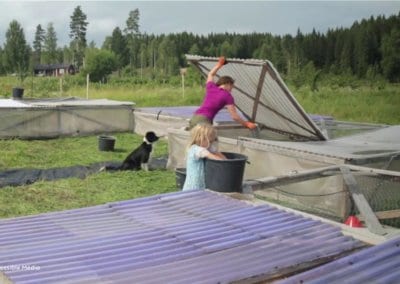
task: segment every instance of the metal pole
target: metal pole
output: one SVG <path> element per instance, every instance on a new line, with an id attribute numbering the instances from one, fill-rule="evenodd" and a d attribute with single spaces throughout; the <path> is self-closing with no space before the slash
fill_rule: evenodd
<path id="1" fill-rule="evenodd" d="M 184 74 L 182 74 L 182 93 L 183 99 L 185 97 L 185 93 L 184 78 Z"/>
<path id="2" fill-rule="evenodd" d="M 60 97 L 62 97 L 63 90 L 62 87 L 62 80 L 63 80 L 61 76 L 60 78 Z"/>
<path id="3" fill-rule="evenodd" d="M 89 99 L 89 76 L 91 75 L 87 74 L 87 84 L 86 95 L 86 99 Z"/>
<path id="4" fill-rule="evenodd" d="M 186 73 L 187 69 L 185 68 L 180 68 L 181 79 L 182 85 L 182 95 L 183 99 L 185 95 L 184 92 L 185 87 L 184 84 L 185 84 L 184 81 L 184 77 Z"/>

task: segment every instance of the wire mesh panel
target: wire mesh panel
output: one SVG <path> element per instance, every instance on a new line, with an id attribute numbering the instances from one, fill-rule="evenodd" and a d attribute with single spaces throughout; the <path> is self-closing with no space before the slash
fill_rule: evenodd
<path id="1" fill-rule="evenodd" d="M 368 175 L 354 175 L 355 179 L 362 190 L 364 195 L 372 209 L 375 213 L 382 224 L 400 228 L 400 177 L 387 175 L 376 175 L 372 176 Z M 360 214 L 359 210 L 355 206 L 354 210 L 354 214 Z"/>
<path id="2" fill-rule="evenodd" d="M 256 197 L 288 207 L 343 223 L 350 216 L 358 216 L 360 220 L 366 223 L 368 218 L 368 210 L 372 211 L 374 216 L 378 219 L 380 224 L 398 228 L 400 228 L 400 173 L 395 171 L 378 170 L 370 168 L 348 166 L 352 169 L 350 175 L 354 178 L 355 184 L 349 184 L 346 178 L 346 173 L 339 171 L 340 167 L 313 171 L 313 174 L 306 175 L 301 173 L 295 173 L 295 174 L 262 181 L 253 181 L 251 185 L 253 192 Z M 341 180 L 341 183 L 337 182 L 334 184 L 328 183 L 329 179 L 334 180 Z M 304 187 L 304 184 L 308 184 L 309 188 Z M 354 185 L 357 189 L 355 193 Z"/>
<path id="3" fill-rule="evenodd" d="M 341 184 L 339 188 L 336 181 L 334 184 L 330 181 L 342 179 L 337 175 L 328 177 L 308 180 L 292 184 L 276 185 L 258 190 L 254 192 L 255 196 L 261 199 L 273 202 L 281 205 L 287 207 L 337 221 L 342 221 L 349 213 L 351 206 L 351 201 L 348 191 L 343 188 L 343 184 Z"/>
<path id="4" fill-rule="evenodd" d="M 83 100 L 72 98 L 71 99 L 49 100 L 27 100 L 21 103 L 15 105 L 7 104 L 5 100 L 0 101 L 4 105 L 0 107 L 0 138 L 12 138 L 16 137 L 25 139 L 48 138 L 52 138 L 66 136 L 91 135 L 89 134 L 132 131 L 134 127 L 133 115 L 132 113 L 133 103 L 113 101 L 104 99 L 96 100 Z"/>

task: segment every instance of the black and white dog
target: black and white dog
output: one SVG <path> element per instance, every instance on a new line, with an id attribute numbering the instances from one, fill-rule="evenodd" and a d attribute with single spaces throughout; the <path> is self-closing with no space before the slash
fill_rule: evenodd
<path id="1" fill-rule="evenodd" d="M 160 139 L 152 130 L 146 133 L 142 144 L 131 152 L 125 159 L 122 164 L 119 168 L 119 170 L 138 170 L 143 169 L 148 171 L 148 163 L 151 156 L 151 153 L 153 149 L 153 145 L 151 145 Z"/>
<path id="2" fill-rule="evenodd" d="M 118 165 L 110 164 L 103 166 L 98 170 L 99 172 L 104 171 L 132 170 L 136 170 L 135 171 L 143 169 L 147 171 L 149 170 L 148 163 L 151 157 L 151 153 L 153 149 L 153 144 L 160 139 L 153 131 L 148 131 L 145 135 L 143 139 L 143 143 L 135 149 L 126 157 L 122 163 Z"/>

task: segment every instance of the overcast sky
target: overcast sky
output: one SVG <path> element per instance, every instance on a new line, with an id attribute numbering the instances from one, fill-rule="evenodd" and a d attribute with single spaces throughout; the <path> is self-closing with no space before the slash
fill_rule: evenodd
<path id="1" fill-rule="evenodd" d="M 137 8 L 140 13 L 140 32 L 150 34 L 161 34 L 178 33 L 183 31 L 206 35 L 210 33 L 240 33 L 263 32 L 279 35 L 290 34 L 295 35 L 298 28 L 304 33 L 310 33 L 314 27 L 317 31 L 324 33 L 330 28 L 349 27 L 357 20 L 382 15 L 386 17 L 400 14 L 400 1 L 14 1 L 0 1 L 0 45 L 3 46 L 6 32 L 12 20 L 17 20 L 23 28 L 28 42 L 31 46 L 36 28 L 39 23 L 45 30 L 49 22 L 53 23 L 58 39 L 57 43 L 59 47 L 69 43 L 69 24 L 75 7 L 80 5 L 88 20 L 87 42 L 95 41 L 97 47 L 101 47 L 105 37 L 111 35 L 114 28 L 118 26 L 122 31 L 125 27 L 129 12 Z"/>

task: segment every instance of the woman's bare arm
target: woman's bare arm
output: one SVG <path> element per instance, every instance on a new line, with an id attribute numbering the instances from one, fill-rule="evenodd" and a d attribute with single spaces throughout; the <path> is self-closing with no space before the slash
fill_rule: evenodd
<path id="1" fill-rule="evenodd" d="M 208 74 L 207 79 L 207 83 L 211 81 L 213 81 L 214 77 L 219 69 L 225 64 L 225 59 L 224 57 L 220 57 L 218 63 L 212 68 Z"/>

